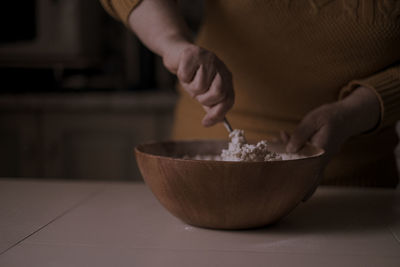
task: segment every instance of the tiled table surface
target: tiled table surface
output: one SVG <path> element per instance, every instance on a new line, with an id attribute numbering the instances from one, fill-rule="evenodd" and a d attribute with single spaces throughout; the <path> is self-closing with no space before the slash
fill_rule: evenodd
<path id="1" fill-rule="evenodd" d="M 196 228 L 185 224 L 168 213 L 157 201 L 145 185 L 138 183 L 94 183 L 0 179 L 0 267 L 27 266 L 55 266 L 59 267 L 72 266 L 276 266 L 400 266 L 400 194 L 399 190 L 321 187 L 309 201 L 300 205 L 278 224 L 260 229 L 241 231 L 221 231 Z"/>

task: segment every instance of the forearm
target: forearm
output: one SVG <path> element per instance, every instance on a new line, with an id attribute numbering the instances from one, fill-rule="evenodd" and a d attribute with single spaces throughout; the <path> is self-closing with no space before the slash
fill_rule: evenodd
<path id="1" fill-rule="evenodd" d="M 191 44 L 191 39 L 190 32 L 183 18 L 179 12 L 176 2 L 172 0 L 143 0 L 141 4 L 134 9 L 130 15 L 128 21 L 129 25 L 143 43 L 151 50 L 163 58 L 166 66 L 171 72 L 176 73 L 178 66 L 179 53 L 186 47 Z"/>
<path id="2" fill-rule="evenodd" d="M 212 52 L 197 46 L 192 43 L 190 33 L 182 17 L 178 12 L 178 8 L 174 0 L 143 0 L 131 13 L 128 18 L 128 23 L 131 28 L 145 45 L 155 53 L 161 56 L 167 69 L 176 75 L 182 87 L 194 98 L 202 105 L 206 108 L 206 114 L 202 122 L 204 126 L 211 126 L 223 120 L 228 110 L 232 108 L 234 101 L 234 93 L 233 89 L 232 76 L 226 65 Z"/>

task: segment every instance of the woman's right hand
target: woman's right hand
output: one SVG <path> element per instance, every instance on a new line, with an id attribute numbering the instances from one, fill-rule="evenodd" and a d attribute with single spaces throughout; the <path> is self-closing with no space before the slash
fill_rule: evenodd
<path id="1" fill-rule="evenodd" d="M 213 53 L 196 45 L 190 44 L 177 46 L 163 56 L 164 65 L 173 73 L 177 75 L 179 82 L 189 95 L 202 104 L 207 113 L 203 119 L 202 124 L 207 127 L 211 126 L 223 120 L 226 114 L 232 107 L 234 103 L 234 94 L 232 78 L 232 74 L 221 60 Z"/>
<path id="2" fill-rule="evenodd" d="M 234 93 L 231 73 L 225 65 L 215 54 L 192 43 L 191 33 L 179 11 L 176 1 L 158 0 L 142 1 L 130 14 L 128 18 L 128 23 L 130 27 L 144 44 L 152 51 L 162 57 L 164 64 L 171 73 L 176 74 L 183 88 L 194 98 L 203 105 L 207 113 L 202 122 L 204 126 L 212 126 L 218 122 L 222 121 L 229 109 L 233 106 L 234 100 Z"/>

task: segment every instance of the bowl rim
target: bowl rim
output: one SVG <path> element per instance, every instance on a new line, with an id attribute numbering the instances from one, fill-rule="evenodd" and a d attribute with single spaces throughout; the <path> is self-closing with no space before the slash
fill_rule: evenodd
<path id="1" fill-rule="evenodd" d="M 182 143 L 205 142 L 227 142 L 227 140 L 221 139 L 193 139 L 177 140 L 169 139 L 171 140 L 155 141 L 150 141 L 139 144 L 134 147 L 134 151 L 137 155 L 137 153 L 143 154 L 151 158 L 160 158 L 164 160 L 168 160 L 182 162 L 205 162 L 213 164 L 257 164 L 278 164 L 283 162 L 287 162 L 300 161 L 317 158 L 323 157 L 325 154 L 325 150 L 314 145 L 309 142 L 306 143 L 306 145 L 314 147 L 320 151 L 314 155 L 301 158 L 293 159 L 282 160 L 264 161 L 227 161 L 217 160 L 195 159 L 188 159 L 176 157 L 157 155 L 145 152 L 140 149 L 140 147 L 150 145 L 165 143 Z"/>

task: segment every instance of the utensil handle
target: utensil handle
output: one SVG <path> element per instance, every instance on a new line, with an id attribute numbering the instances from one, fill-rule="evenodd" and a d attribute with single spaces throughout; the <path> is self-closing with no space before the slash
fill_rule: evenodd
<path id="1" fill-rule="evenodd" d="M 224 117 L 223 122 L 224 125 L 228 132 L 231 133 L 233 130 L 229 122 L 226 117 Z"/>

